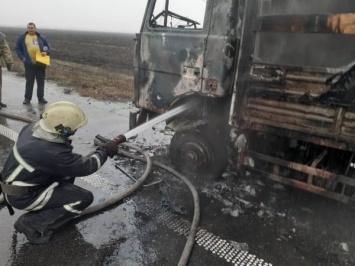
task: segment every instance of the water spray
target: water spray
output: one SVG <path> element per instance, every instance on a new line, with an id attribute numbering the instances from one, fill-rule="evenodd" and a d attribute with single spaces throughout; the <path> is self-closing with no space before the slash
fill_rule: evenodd
<path id="1" fill-rule="evenodd" d="M 162 114 L 155 118 L 146 122 L 140 126 L 136 127 L 129 131 L 114 138 L 113 141 L 118 145 L 125 142 L 139 133 L 157 124 L 175 116 L 183 112 L 191 107 L 193 105 L 190 103 L 186 103 L 173 109 L 163 114 Z M 109 140 L 105 138 L 100 135 L 97 135 L 94 141 L 96 141 L 101 144 L 108 141 Z"/>
<path id="2" fill-rule="evenodd" d="M 129 139 L 133 137 L 139 133 L 157 124 L 175 116 L 183 112 L 193 106 L 192 105 L 191 103 L 186 103 L 171 110 L 165 113 L 160 115 L 153 119 L 148 121 L 141 125 L 131 130 L 124 134 L 125 138 Z"/>

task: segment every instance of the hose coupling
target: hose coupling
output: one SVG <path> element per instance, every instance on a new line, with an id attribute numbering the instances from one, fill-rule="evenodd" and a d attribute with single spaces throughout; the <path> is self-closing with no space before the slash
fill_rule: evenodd
<path id="1" fill-rule="evenodd" d="M 126 138 L 125 135 L 121 134 L 119 136 L 113 139 L 114 143 L 115 141 L 117 145 L 121 143 L 122 143 L 126 142 Z"/>

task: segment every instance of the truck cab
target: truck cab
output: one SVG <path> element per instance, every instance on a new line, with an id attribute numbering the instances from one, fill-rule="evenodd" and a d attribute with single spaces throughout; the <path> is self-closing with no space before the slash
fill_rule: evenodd
<path id="1" fill-rule="evenodd" d="M 301 0 L 296 2 L 291 0 L 149 0 L 140 32 L 137 36 L 134 67 L 135 89 L 134 103 L 141 111 L 131 114 L 130 127 L 134 127 L 155 116 L 187 102 L 193 102 L 193 108 L 167 121 L 167 126 L 175 132 L 170 145 L 170 156 L 174 165 L 182 171 L 206 177 L 217 177 L 229 166 L 242 174 L 246 171 L 252 171 L 275 181 L 345 202 L 351 199 L 355 183 L 353 177 L 355 138 L 355 114 L 352 99 L 352 68 L 355 52 L 355 3 L 350 0 L 339 1 L 327 0 Z"/>

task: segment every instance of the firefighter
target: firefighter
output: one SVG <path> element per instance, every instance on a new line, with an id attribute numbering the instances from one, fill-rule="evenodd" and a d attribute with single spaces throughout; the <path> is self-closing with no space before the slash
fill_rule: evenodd
<path id="1" fill-rule="evenodd" d="M 2 66 L 6 66 L 7 70 L 10 71 L 12 67 L 13 63 L 13 59 L 12 55 L 11 50 L 7 42 L 6 43 L 5 35 L 0 32 L 0 109 L 4 107 L 7 107 L 7 105 L 2 102 Z"/>
<path id="2" fill-rule="evenodd" d="M 91 156 L 85 157 L 72 151 L 71 138 L 79 128 L 84 126 L 87 122 L 87 118 L 81 109 L 73 103 L 61 101 L 52 104 L 46 108 L 40 120 L 26 126 L 22 129 L 10 155 L 7 159 L 1 173 L 1 187 L 10 211 L 13 207 L 27 212 L 19 217 L 14 226 L 17 231 L 24 234 L 32 244 L 42 244 L 51 240 L 55 232 L 78 215 L 93 202 L 93 193 L 73 184 L 75 177 L 86 176 L 96 172 L 106 161 L 108 156 L 112 158 L 117 151 L 117 142 L 109 141 L 102 147 L 98 147 Z"/>

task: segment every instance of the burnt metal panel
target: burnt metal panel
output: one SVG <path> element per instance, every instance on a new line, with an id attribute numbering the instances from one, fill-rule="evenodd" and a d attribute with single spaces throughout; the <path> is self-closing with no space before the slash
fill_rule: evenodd
<path id="1" fill-rule="evenodd" d="M 301 0 L 296 1 L 290 0 L 278 0 L 262 1 L 259 2 L 270 2 L 269 7 L 262 9 L 254 20 L 252 29 L 256 30 L 255 39 L 255 50 L 250 54 L 253 58 L 253 62 L 258 63 L 269 64 L 331 68 L 337 68 L 347 65 L 353 60 L 355 53 L 355 47 L 353 44 L 355 41 L 355 1 L 345 0 L 341 1 L 327 0 L 315 0 L 311 1 Z"/>
<path id="2" fill-rule="evenodd" d="M 332 73 L 343 70 L 345 65 L 351 64 L 353 60 L 351 55 L 355 55 L 355 49 L 353 43 L 355 35 L 345 33 L 352 33 L 355 25 L 355 13 L 348 14 L 318 15 L 311 14 L 295 15 L 284 12 L 288 15 L 273 14 L 276 5 L 280 5 L 283 10 L 292 5 L 292 1 L 270 1 L 268 16 L 261 16 L 255 10 L 262 1 L 248 1 L 245 10 L 246 17 L 243 30 L 242 47 L 239 72 L 235 88 L 236 99 L 231 108 L 231 125 L 239 125 L 243 128 L 272 128 L 276 134 L 282 134 L 286 132 L 294 132 L 318 139 L 328 139 L 324 142 L 333 141 L 332 146 L 348 149 L 355 145 L 355 121 L 353 117 L 354 111 L 349 109 L 334 108 L 311 101 L 330 89 L 325 83 Z M 301 99 L 305 94 L 309 95 L 310 102 L 302 104 Z M 266 6 L 259 5 L 261 11 L 265 13 Z M 258 31 L 252 33 L 250 26 Z M 325 34 L 327 33 L 343 33 L 345 34 Z M 304 2 L 305 8 L 308 2 Z M 342 2 L 336 5 L 341 6 Z"/>
<path id="3" fill-rule="evenodd" d="M 284 81 L 285 75 L 285 71 L 286 70 L 281 67 L 276 66 L 258 65 L 253 65 L 250 70 L 250 75 L 253 79 L 266 82 L 276 83 L 280 83 Z"/>
<path id="4" fill-rule="evenodd" d="M 200 73 L 203 65 L 204 43 L 204 38 L 205 34 L 201 33 L 193 33 L 179 34 L 171 32 L 155 31 L 142 33 L 142 40 L 141 57 L 143 62 L 147 63 L 141 67 L 145 67 L 144 71 L 145 77 L 141 80 L 145 83 L 138 84 L 142 93 L 139 102 L 140 106 L 147 109 L 151 109 L 150 104 L 159 109 L 164 109 L 168 108 L 175 97 L 188 93 L 201 91 L 201 80 Z"/>
<path id="5" fill-rule="evenodd" d="M 209 33 L 206 42 L 206 51 L 204 61 L 203 76 L 202 93 L 209 94 L 216 97 L 222 97 L 230 94 L 233 85 L 236 66 L 236 60 L 238 55 L 239 43 L 237 28 L 238 22 L 238 1 L 234 0 L 220 0 L 218 1 L 213 1 L 213 5 L 209 27 Z M 211 80 L 214 80 L 214 84 L 217 87 L 211 86 Z"/>
<path id="6" fill-rule="evenodd" d="M 253 168 L 249 166 L 244 167 L 248 170 L 257 172 L 263 176 L 268 178 L 274 181 L 300 189 L 316 194 L 345 203 L 349 203 L 349 197 L 341 194 L 326 190 L 325 188 L 322 188 L 312 185 L 293 179 L 285 177 L 275 174 L 264 171 L 260 169 Z"/>
<path id="7" fill-rule="evenodd" d="M 229 119 L 229 124 L 233 126 L 239 126 L 239 124 L 243 107 L 243 99 L 248 87 L 248 79 L 250 68 L 250 61 L 254 47 L 254 34 L 251 30 L 253 25 L 254 19 L 257 15 L 258 8 L 260 2 L 257 0 L 240 0 L 238 3 L 238 9 L 236 15 L 237 22 L 236 31 L 238 42 L 238 54 L 236 57 L 235 68 L 235 79 L 233 82 L 233 87 Z"/>
<path id="8" fill-rule="evenodd" d="M 244 128 L 257 128 L 263 125 L 267 128 L 280 128 L 273 132 L 281 136 L 285 130 L 297 132 L 319 139 L 318 143 L 322 143 L 322 145 L 329 146 L 328 142 L 332 139 L 340 144 L 330 145 L 339 149 L 351 149 L 355 144 L 355 112 L 354 108 L 334 107 L 318 103 L 316 99 L 321 94 L 329 90 L 325 82 L 331 75 L 320 68 L 318 69 L 308 69 L 304 67 L 292 67 L 272 65 L 252 65 L 249 78 L 248 89 L 243 99 L 243 107 L 238 116 L 242 121 Z M 311 102 L 303 103 L 300 99 L 307 94 Z M 327 138 L 327 141 L 321 141 L 322 138 Z M 344 147 L 343 143 L 349 143 Z"/>
<path id="9" fill-rule="evenodd" d="M 326 147 L 342 150 L 355 151 L 355 146 L 345 141 L 336 140 L 328 138 L 315 135 L 308 134 L 304 134 L 304 132 L 299 132 L 286 129 L 282 128 L 253 123 L 248 124 L 244 124 L 240 126 L 242 130 L 249 130 L 258 131 L 261 133 L 265 133 L 272 134 L 285 137 L 292 139 L 296 139 L 310 143 Z"/>
<path id="10" fill-rule="evenodd" d="M 150 18 L 152 17 L 155 1 L 151 0 L 148 4 L 146 16 L 141 34 L 139 52 L 138 79 L 138 83 L 135 88 L 139 99 L 136 100 L 137 105 L 142 108 L 161 113 L 168 109 L 177 98 L 192 94 L 201 92 L 203 65 L 205 50 L 205 42 L 207 35 L 207 29 L 192 29 L 161 27 L 155 27 L 150 24 Z M 205 20 L 208 20 L 207 15 Z"/>
<path id="11" fill-rule="evenodd" d="M 255 159 L 275 165 L 291 169 L 295 171 L 307 174 L 310 176 L 319 178 L 327 180 L 328 185 L 335 182 L 350 186 L 355 187 L 355 179 L 349 177 L 344 175 L 339 174 L 335 174 L 331 172 L 321 169 L 310 166 L 277 158 L 264 154 L 248 150 L 247 154 Z M 316 186 L 312 183 L 309 183 L 309 177 L 306 181 L 301 181 L 289 178 L 283 177 L 274 173 L 268 173 L 261 171 L 269 178 L 282 183 L 289 185 L 318 194 L 334 199 L 344 202 L 348 202 L 348 197 L 341 193 L 335 193 L 330 190 L 332 186 L 331 185 L 323 187 Z M 322 156 L 322 153 L 319 155 Z"/>
<path id="12" fill-rule="evenodd" d="M 350 13 L 346 14 L 340 14 L 324 15 L 320 14 L 314 15 L 279 15 L 258 17 L 255 22 L 254 31 L 263 31 L 285 33 L 285 32 L 294 33 L 322 33 L 345 34 L 355 34 L 355 13 Z"/>
<path id="13" fill-rule="evenodd" d="M 355 2 L 352 0 L 295 0 L 261 0 L 262 7 L 259 14 L 263 16 L 268 15 L 292 15 L 296 14 L 300 15 L 319 14 L 330 14 L 351 13 L 355 13 Z"/>

